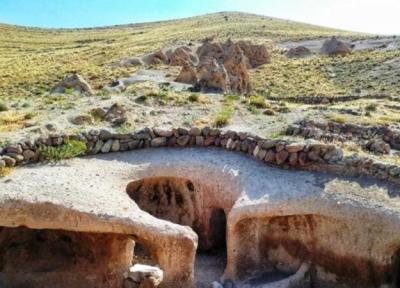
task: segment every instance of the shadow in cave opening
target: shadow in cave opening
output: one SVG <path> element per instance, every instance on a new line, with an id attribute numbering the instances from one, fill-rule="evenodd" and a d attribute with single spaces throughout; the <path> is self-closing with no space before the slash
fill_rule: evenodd
<path id="1" fill-rule="evenodd" d="M 396 288 L 400 288 L 400 250 L 397 250 L 393 257 L 393 265 L 392 272 L 393 278 L 391 287 Z"/>
<path id="2" fill-rule="evenodd" d="M 210 223 L 210 237 L 209 237 L 211 244 L 208 249 L 198 249 L 195 261 L 195 267 L 194 271 L 195 277 L 195 288 L 205 288 L 210 287 L 211 281 L 219 281 L 224 272 L 227 263 L 226 242 L 226 216 L 223 209 L 212 209 L 209 225 Z"/>
<path id="3" fill-rule="evenodd" d="M 227 221 L 224 209 L 217 207 L 213 207 L 215 204 L 207 191 L 203 191 L 190 180 L 176 177 L 153 177 L 143 179 L 129 183 L 126 190 L 131 199 L 135 201 L 140 208 L 155 217 L 178 224 L 191 227 L 198 236 L 199 243 L 195 261 L 194 273 L 195 279 L 195 287 L 198 288 L 208 287 L 214 281 L 218 281 L 223 274 L 226 266 L 226 231 Z"/>

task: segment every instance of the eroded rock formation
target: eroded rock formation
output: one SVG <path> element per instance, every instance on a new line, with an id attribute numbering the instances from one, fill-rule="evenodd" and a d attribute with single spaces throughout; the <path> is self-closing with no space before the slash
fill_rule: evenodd
<path id="1" fill-rule="evenodd" d="M 176 79 L 176 82 L 184 83 L 186 84 L 190 84 L 194 85 L 198 83 L 198 76 L 196 71 L 194 67 L 191 65 L 187 63 L 184 63 L 179 75 L 178 76 Z"/>
<path id="2" fill-rule="evenodd" d="M 74 74 L 67 76 L 63 81 L 59 83 L 53 88 L 52 93 L 65 93 L 67 89 L 71 89 L 76 92 L 81 93 L 85 93 L 89 95 L 93 95 L 93 91 L 91 87 L 88 83 L 81 75 L 74 73 Z"/>
<path id="3" fill-rule="evenodd" d="M 201 46 L 196 49 L 186 46 L 180 46 L 157 51 L 149 54 L 142 58 L 142 62 L 148 65 L 168 64 L 174 66 L 181 66 L 182 68 L 180 73 L 176 79 L 177 82 L 194 85 L 196 88 L 227 93 L 230 92 L 241 94 L 248 94 L 250 90 L 249 74 L 248 70 L 270 62 L 270 53 L 265 45 L 257 45 L 247 41 L 240 41 L 236 43 L 230 40 L 223 43 L 212 42 L 209 38 L 203 42 Z M 119 66 L 126 66 L 141 65 L 137 58 L 130 58 L 113 64 Z M 113 86 L 108 86 L 104 88 L 110 92 L 119 92 Z"/>

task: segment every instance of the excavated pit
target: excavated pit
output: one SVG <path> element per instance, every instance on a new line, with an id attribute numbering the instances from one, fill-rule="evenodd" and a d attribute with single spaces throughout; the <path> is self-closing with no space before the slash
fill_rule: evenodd
<path id="1" fill-rule="evenodd" d="M 219 280 L 223 274 L 226 264 L 226 226 L 227 222 L 225 212 L 223 207 L 218 206 L 218 202 L 209 202 L 216 195 L 212 195 L 209 190 L 200 189 L 201 185 L 194 184 L 191 180 L 177 177 L 152 177 L 131 182 L 127 187 L 127 193 L 139 206 L 143 210 L 151 214 L 152 216 L 178 224 L 191 227 L 195 231 L 199 238 L 198 243 L 198 249 L 195 261 L 194 269 L 195 283 L 196 288 L 205 288 L 209 287 L 211 279 L 215 280 Z M 224 207 L 228 210 L 232 207 Z"/>
<path id="2" fill-rule="evenodd" d="M 112 154 L 68 161 L 68 165 L 26 167 L 19 169 L 0 184 L 0 206 L 0 249 L 1 281 L 21 281 L 21 288 L 30 279 L 39 287 L 115 287 L 112 281 L 121 281 L 118 275 L 133 263 L 159 265 L 164 272 L 164 280 L 160 288 L 208 287 L 212 281 L 232 279 L 238 287 L 289 287 L 275 283 L 295 283 L 299 287 L 399 287 L 400 247 L 400 201 L 395 196 L 400 194 L 398 187 L 370 179 L 346 177 L 314 172 L 281 170 L 233 153 L 212 149 L 161 149 Z M 57 277 L 64 280 L 64 286 L 51 285 Z"/>

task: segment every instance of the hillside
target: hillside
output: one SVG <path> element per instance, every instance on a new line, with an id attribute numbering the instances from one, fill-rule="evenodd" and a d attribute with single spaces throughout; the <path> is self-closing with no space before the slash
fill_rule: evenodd
<path id="1" fill-rule="evenodd" d="M 339 35 L 346 37 L 358 38 L 364 35 L 266 17 L 240 13 L 220 13 L 172 21 L 100 28 L 94 29 L 66 30 L 50 30 L 0 25 L 0 97 L 5 98 L 26 97 L 41 94 L 49 90 L 55 82 L 63 78 L 67 72 L 77 71 L 85 76 L 98 88 L 102 87 L 105 81 L 109 81 L 119 76 L 129 74 L 133 69 L 123 69 L 111 70 L 105 64 L 124 58 L 143 54 L 160 48 L 182 43 L 196 42 L 207 37 L 216 36 L 216 40 L 224 40 L 228 38 L 244 40 L 250 40 L 260 43 L 268 41 L 278 42 L 291 40 L 310 39 Z"/>
<path id="2" fill-rule="evenodd" d="M 240 13 L 218 13 L 202 16 L 170 21 L 85 29 L 45 29 L 0 25 L 0 146 L 20 138 L 34 138 L 47 133 L 84 131 L 90 129 L 108 128 L 120 134 L 144 127 L 212 126 L 253 132 L 270 137 L 282 136 L 290 125 L 306 120 L 324 120 L 342 125 L 351 124 L 399 127 L 400 63 L 400 39 L 396 37 L 385 37 L 337 30 L 262 16 Z M 196 49 L 204 38 L 213 38 L 215 42 L 246 40 L 266 46 L 271 60 L 249 71 L 249 85 L 251 92 L 247 97 L 230 93 L 197 93 L 165 86 L 163 82 L 174 83 L 181 67 L 164 65 L 126 66 L 114 64 L 122 60 L 145 55 L 163 48 L 177 47 L 182 45 Z M 94 94 L 90 98 L 70 90 L 63 93 L 51 93 L 52 87 L 73 71 L 79 73 L 93 88 Z M 334 35 L 346 42 L 353 50 L 344 57 L 327 57 L 319 53 L 322 43 Z M 350 152 L 369 153 L 364 140 L 344 141 L 347 136 L 340 135 L 332 137 L 321 132 L 331 142 L 337 142 Z M 121 93 L 110 93 L 102 88 L 123 77 L 132 77 L 137 83 L 128 87 Z M 122 105 L 124 113 L 123 121 L 117 125 L 93 114 L 97 111 L 119 110 Z M 305 46 L 312 52 L 309 58 L 290 58 L 285 55 L 289 48 Z M 392 162 L 399 162 L 397 151 L 394 158 L 390 155 L 369 155 Z M 322 138 L 314 135 L 308 138 Z"/>

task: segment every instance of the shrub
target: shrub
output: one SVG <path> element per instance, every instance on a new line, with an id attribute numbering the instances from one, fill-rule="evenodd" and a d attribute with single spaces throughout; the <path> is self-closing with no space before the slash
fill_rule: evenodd
<path id="1" fill-rule="evenodd" d="M 378 111 L 377 110 L 378 105 L 375 103 L 371 103 L 369 104 L 365 107 L 366 112 L 367 111 L 372 112 Z"/>
<path id="2" fill-rule="evenodd" d="M 0 168 L 0 178 L 2 178 L 10 174 L 13 170 L 13 168 L 7 167 L 4 167 Z"/>
<path id="3" fill-rule="evenodd" d="M 3 112 L 8 110 L 8 109 L 7 105 L 3 102 L 0 101 L 0 112 Z"/>
<path id="4" fill-rule="evenodd" d="M 253 107 L 261 109 L 270 108 L 270 105 L 268 104 L 263 96 L 258 95 L 256 96 L 252 96 L 249 98 L 248 105 L 251 107 Z"/>
<path id="5" fill-rule="evenodd" d="M 85 154 L 86 150 L 86 144 L 81 141 L 71 140 L 67 140 L 64 144 L 58 147 L 48 146 L 43 145 L 39 147 L 39 152 L 41 156 L 45 160 L 53 162 L 59 162 L 60 160 L 73 158 Z"/>
<path id="6" fill-rule="evenodd" d="M 199 94 L 197 94 L 193 93 L 189 95 L 188 100 L 191 102 L 199 102 Z"/>

